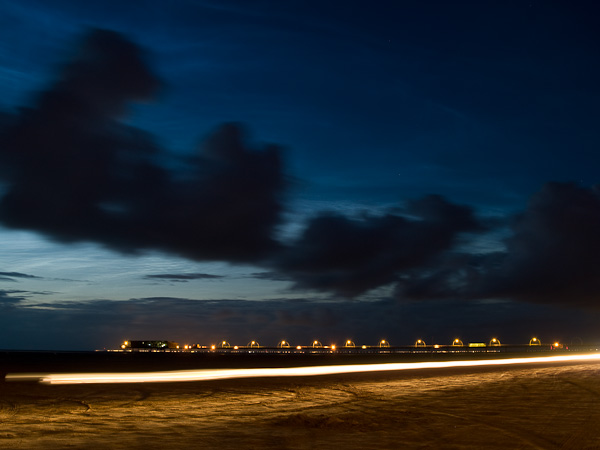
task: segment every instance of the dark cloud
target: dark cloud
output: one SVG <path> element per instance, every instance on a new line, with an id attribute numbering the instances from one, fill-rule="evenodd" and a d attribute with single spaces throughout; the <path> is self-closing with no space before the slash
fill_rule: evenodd
<path id="1" fill-rule="evenodd" d="M 600 200 L 600 191 L 596 188 L 584 188 L 572 183 L 552 183 L 547 184 L 532 197 L 526 210 L 513 218 L 510 236 L 504 240 L 506 251 L 477 255 L 453 255 L 428 271 L 410 274 L 398 285 L 397 296 L 408 299 L 459 298 L 473 299 L 502 298 L 528 302 L 590 307 L 598 308 L 600 295 Z"/>
<path id="2" fill-rule="evenodd" d="M 506 255 L 493 264 L 487 263 L 485 276 L 479 288 L 483 296 L 507 297 L 519 300 L 541 303 L 555 303 L 569 305 L 599 306 L 600 289 L 600 191 L 595 188 L 584 188 L 571 183 L 548 183 L 532 197 L 527 209 L 516 217 L 512 226 L 513 234 L 506 241 Z"/>
<path id="3" fill-rule="evenodd" d="M 12 282 L 17 281 L 13 278 L 35 279 L 40 279 L 42 278 L 37 276 L 16 272 L 0 272 L 0 281 L 10 281 Z"/>
<path id="4" fill-rule="evenodd" d="M 27 298 L 29 293 L 28 291 L 20 290 L 0 290 L 0 308 L 5 308 L 14 306 L 18 304 Z"/>
<path id="5" fill-rule="evenodd" d="M 286 275 L 276 271 L 269 271 L 265 272 L 256 272 L 249 275 L 253 278 L 262 280 L 279 281 L 291 281 L 290 277 Z"/>
<path id="6" fill-rule="evenodd" d="M 282 253 L 276 263 L 282 273 L 293 279 L 297 288 L 306 288 L 336 293 L 345 296 L 356 296 L 372 289 L 397 281 L 403 272 L 425 267 L 452 247 L 460 233 L 480 230 L 481 228 L 469 207 L 453 204 L 441 197 L 432 195 L 409 203 L 402 215 L 389 213 L 381 216 L 367 216 L 360 218 L 351 218 L 335 214 L 323 214 L 313 219 L 298 240 Z"/>
<path id="7" fill-rule="evenodd" d="M 220 279 L 225 277 L 223 276 L 210 274 L 200 273 L 189 273 L 187 274 L 153 274 L 144 276 L 145 279 L 156 280 L 181 281 L 199 280 L 216 279 Z"/>
<path id="8" fill-rule="evenodd" d="M 152 136 L 121 121 L 131 102 L 151 99 L 162 84 L 148 67 L 142 50 L 118 33 L 93 29 L 85 37 L 74 60 L 65 65 L 57 82 L 48 90 L 39 95 L 33 107 L 23 109 L 14 118 L 1 120 L 6 126 L 0 137 L 0 172 L 6 187 L 0 206 L 0 222 L 9 227 L 35 230 L 62 242 L 95 241 L 122 252 L 156 249 L 198 260 L 256 261 L 279 245 L 272 237 L 273 229 L 280 219 L 281 206 L 280 197 L 285 186 L 278 147 L 270 146 L 256 152 L 247 146 L 240 125 L 225 124 L 201 145 L 196 155 L 174 164 L 167 162 L 174 158 L 159 147 Z M 177 171 L 165 169 L 168 165 L 180 167 Z"/>

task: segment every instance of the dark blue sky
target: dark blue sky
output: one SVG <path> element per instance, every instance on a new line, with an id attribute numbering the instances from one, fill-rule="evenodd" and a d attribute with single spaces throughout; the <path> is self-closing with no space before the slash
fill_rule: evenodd
<path id="1" fill-rule="evenodd" d="M 0 348 L 107 348 L 126 338 L 162 338 L 197 341 L 272 339 L 390 340 L 405 344 L 417 338 L 484 340 L 494 334 L 516 343 L 535 333 L 549 339 L 600 339 L 589 317 L 597 317 L 600 267 L 600 199 L 597 184 L 600 58 L 597 8 L 593 2 L 403 2 L 209 1 L 55 2 L 0 1 L 0 106 L 4 112 L 0 147 L 4 198 L 0 210 L 4 250 L 0 259 L 3 318 Z M 247 137 L 239 138 L 237 128 L 222 125 L 236 121 Z M 172 310 L 169 322 L 156 311 Z M 188 307 L 207 312 L 186 315 Z"/>

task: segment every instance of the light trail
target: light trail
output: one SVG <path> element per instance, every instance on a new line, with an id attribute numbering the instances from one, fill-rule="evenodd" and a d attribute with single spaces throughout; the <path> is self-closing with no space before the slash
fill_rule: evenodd
<path id="1" fill-rule="evenodd" d="M 163 382 L 200 381 L 246 378 L 287 377 L 310 376 L 391 371 L 464 367 L 491 366 L 582 361 L 595 361 L 600 360 L 600 354 L 582 354 L 539 357 L 531 357 L 485 360 L 467 360 L 424 362 L 368 364 L 315 366 L 273 368 L 213 369 L 127 373 L 75 373 L 53 374 L 36 373 L 6 374 L 6 381 L 36 381 L 43 384 L 53 385 L 76 384 L 142 383 Z"/>

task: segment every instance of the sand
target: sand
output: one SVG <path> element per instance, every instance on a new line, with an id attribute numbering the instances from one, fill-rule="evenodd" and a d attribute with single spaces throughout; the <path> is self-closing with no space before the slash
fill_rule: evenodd
<path id="1" fill-rule="evenodd" d="M 357 449 L 441 448 L 450 449 L 559 449 L 600 449 L 600 363 L 581 363 L 476 369 L 452 369 L 302 378 L 240 380 L 163 384 L 48 386 L 30 383 L 0 383 L 0 449 L 59 449 L 68 448 L 117 449 Z"/>

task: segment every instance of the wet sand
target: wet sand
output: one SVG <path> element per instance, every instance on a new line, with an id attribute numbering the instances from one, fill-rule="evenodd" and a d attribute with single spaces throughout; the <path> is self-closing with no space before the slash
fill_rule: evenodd
<path id="1" fill-rule="evenodd" d="M 61 449 L 66 448 L 119 449 L 266 449 L 396 449 L 400 448 L 495 449 L 585 449 L 600 448 L 600 363 L 563 364 L 489 368 L 421 370 L 398 373 L 356 374 L 302 378 L 238 380 L 163 384 L 46 386 L 32 383 L 0 383 L 0 449 Z"/>

